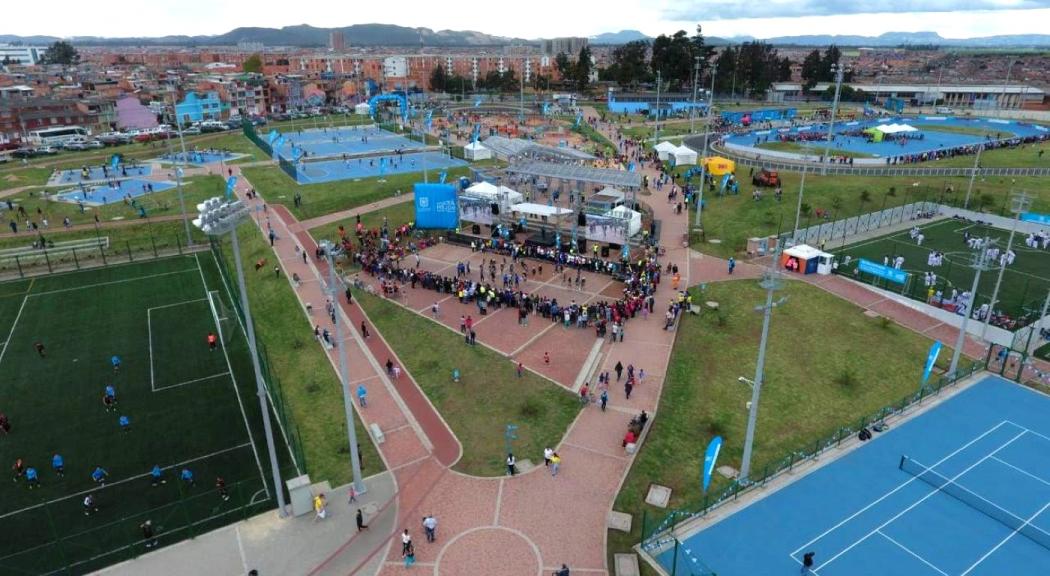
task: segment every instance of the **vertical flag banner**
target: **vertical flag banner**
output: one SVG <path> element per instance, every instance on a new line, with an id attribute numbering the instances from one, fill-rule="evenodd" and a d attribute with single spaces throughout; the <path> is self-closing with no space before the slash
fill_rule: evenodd
<path id="1" fill-rule="evenodd" d="M 113 154 L 111 157 L 110 164 L 112 169 L 117 169 L 120 163 L 120 156 L 117 154 Z"/>
<path id="2" fill-rule="evenodd" d="M 480 107 L 483 98 L 479 97 L 475 100 L 474 105 L 475 108 Z"/>
<path id="3" fill-rule="evenodd" d="M 928 381 L 943 345 L 940 341 L 935 341 L 931 346 L 926 361 L 923 374 L 922 383 L 924 384 Z"/>
<path id="4" fill-rule="evenodd" d="M 425 125 L 427 132 L 431 131 L 432 127 L 432 122 L 433 110 L 429 110 L 425 118 Z"/>
<path id="5" fill-rule="evenodd" d="M 702 486 L 704 493 L 708 490 L 712 474 L 715 468 L 719 452 L 723 442 L 721 436 L 716 436 L 710 442 L 705 453 L 702 472 Z"/>
<path id="6" fill-rule="evenodd" d="M 268 135 L 268 143 L 272 146 L 277 139 L 280 135 L 276 129 L 271 129 Z"/>
<path id="7" fill-rule="evenodd" d="M 631 172 L 635 172 L 636 170 L 636 166 L 634 162 L 629 162 L 628 165 L 628 171 Z"/>
<path id="8" fill-rule="evenodd" d="M 237 182 L 237 176 L 233 176 L 231 175 L 228 179 L 226 185 L 226 197 L 229 199 L 233 197 L 233 193 Z"/>
<path id="9" fill-rule="evenodd" d="M 544 102 L 542 108 L 542 113 L 544 116 L 548 115 L 550 108 L 550 104 L 546 102 Z"/>
<path id="10" fill-rule="evenodd" d="M 380 159 L 379 168 L 379 174 L 383 176 L 386 172 L 387 166 L 387 160 L 384 156 Z"/>
<path id="11" fill-rule="evenodd" d="M 574 126 L 578 128 L 583 117 L 583 113 L 577 113 Z"/>
<path id="12" fill-rule="evenodd" d="M 441 171 L 439 177 L 439 182 L 443 184 L 445 183 L 448 175 L 447 171 Z"/>
<path id="13" fill-rule="evenodd" d="M 477 143 L 479 138 L 480 132 L 480 124 L 476 124 L 472 135 L 472 141 L 473 143 Z"/>

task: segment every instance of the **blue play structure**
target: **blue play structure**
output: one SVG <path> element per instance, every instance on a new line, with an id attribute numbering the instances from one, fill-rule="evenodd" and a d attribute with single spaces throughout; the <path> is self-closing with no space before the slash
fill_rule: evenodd
<path id="1" fill-rule="evenodd" d="M 781 120 L 789 120 L 795 118 L 797 114 L 797 109 L 793 108 L 772 108 L 749 111 L 733 112 L 722 112 L 721 117 L 723 121 L 733 124 L 748 124 L 758 122 Z"/>
<path id="2" fill-rule="evenodd" d="M 175 187 L 175 183 L 163 181 L 150 181 L 139 179 L 126 179 L 118 181 L 112 184 L 87 186 L 83 185 L 70 189 L 62 191 L 55 195 L 56 200 L 74 203 L 82 203 L 86 205 L 102 205 L 115 203 L 123 201 L 125 197 L 136 198 L 152 193 L 161 192 Z"/>
<path id="3" fill-rule="evenodd" d="M 878 433 L 872 441 L 723 519 L 680 539 L 681 546 L 663 551 L 657 559 L 670 572 L 677 558 L 678 575 L 696 559 L 719 576 L 798 574 L 804 553 L 814 552 L 815 576 L 859 576 L 893 574 L 914 576 L 1036 574 L 1050 574 L 1050 418 L 1050 396 L 991 375 L 943 403 L 886 432 Z"/>
<path id="4" fill-rule="evenodd" d="M 379 94 L 370 98 L 368 102 L 369 106 L 369 114 L 374 118 L 377 111 L 377 104 L 381 102 L 392 101 L 399 103 L 402 120 L 407 120 L 409 113 L 409 105 L 406 97 L 402 94 L 394 92 L 394 93 Z"/>

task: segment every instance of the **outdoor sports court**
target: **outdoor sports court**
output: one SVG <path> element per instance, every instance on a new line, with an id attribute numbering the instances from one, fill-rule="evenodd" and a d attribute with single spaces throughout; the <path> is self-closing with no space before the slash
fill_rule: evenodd
<path id="1" fill-rule="evenodd" d="M 804 552 L 815 552 L 813 573 L 819 576 L 856 576 L 894 574 L 917 576 L 974 576 L 1047 574 L 1050 569 L 1050 418 L 1050 396 L 990 375 L 929 411 L 875 437 L 872 441 L 697 533 L 680 539 L 687 554 L 679 554 L 679 574 L 700 574 L 681 571 L 689 556 L 699 557 L 718 576 L 751 576 L 757 574 L 798 574 Z M 671 549 L 658 558 L 670 571 L 674 553 Z M 911 458 L 901 470 L 902 455 Z"/>
<path id="2" fill-rule="evenodd" d="M 199 165 L 235 160 L 248 155 L 228 152 L 210 151 L 188 151 L 184 156 L 181 152 L 162 155 L 157 161 L 165 163 L 177 163 Z"/>
<path id="3" fill-rule="evenodd" d="M 834 131 L 836 135 L 831 147 L 830 154 L 843 151 L 849 151 L 879 157 L 890 157 L 921 153 L 979 144 L 986 141 L 986 134 L 1003 139 L 1015 137 L 1047 136 L 1050 132 L 1046 127 L 1021 121 L 983 118 L 961 118 L 948 116 L 885 117 L 877 120 L 845 121 L 835 122 Z M 903 144 L 897 141 L 869 142 L 864 137 L 843 135 L 844 132 L 852 132 L 890 123 L 907 124 L 921 131 L 923 139 L 906 139 Z M 726 141 L 740 146 L 753 147 L 758 140 L 775 142 L 777 133 L 817 132 L 825 135 L 827 131 L 826 123 L 812 126 L 798 127 L 779 131 L 757 130 L 728 137 Z M 799 145 L 812 148 L 814 154 L 822 154 L 826 144 L 824 140 L 812 141 L 796 141 Z M 975 133 L 963 133 L 958 130 L 967 130 Z"/>
<path id="4" fill-rule="evenodd" d="M 152 186 L 152 193 L 160 192 L 176 187 L 175 183 L 163 181 L 153 181 L 131 178 L 115 182 L 116 188 L 107 184 L 87 186 L 64 190 L 55 195 L 55 199 L 68 202 L 77 203 L 82 202 L 87 205 L 102 205 L 115 203 L 123 201 L 125 197 L 137 198 L 149 194 L 147 186 Z"/>
<path id="5" fill-rule="evenodd" d="M 285 144 L 279 148 L 278 153 L 285 158 L 291 159 L 292 145 L 300 147 L 307 153 L 307 157 L 328 157 L 346 155 L 357 155 L 383 151 L 421 149 L 424 144 L 372 125 L 361 125 L 346 127 L 301 130 L 284 134 Z"/>
<path id="6" fill-rule="evenodd" d="M 45 574 L 69 565 L 71 574 L 87 572 L 145 552 L 139 525 L 147 519 L 153 522 L 161 545 L 174 543 L 272 507 L 259 407 L 244 333 L 233 311 L 226 283 L 210 253 L 205 253 L 55 275 L 0 284 L 0 409 L 9 417 L 13 430 L 0 439 L 5 470 L 19 457 L 39 471 L 40 487 L 30 490 L 25 480 L 0 482 L 0 574 Z M 116 409 L 107 412 L 101 398 L 106 384 L 116 387 Z M 58 475 L 50 465 L 54 452 L 65 457 L 65 476 Z M 231 498 L 224 502 L 214 486 L 217 476 L 225 478 Z M 105 486 L 98 486 L 90 475 L 97 465 L 109 472 Z M 205 338 L 209 330 L 221 335 L 223 345 L 210 352 Z M 82 501 L 88 493 L 95 497 L 98 512 L 85 516 Z M 153 487 L 150 472 L 154 465 L 162 467 L 164 483 Z M 288 463 L 288 452 L 276 426 L 280 459 Z M 179 480 L 183 468 L 193 471 L 194 485 Z M 124 414 L 130 418 L 130 430 L 122 430 L 117 419 Z M 40 357 L 33 346 L 38 341 L 46 346 L 46 357 Z M 121 357 L 119 372 L 110 366 L 113 354 Z"/>
<path id="7" fill-rule="evenodd" d="M 152 166 L 148 164 L 137 164 L 132 166 L 120 165 L 115 169 L 108 167 L 104 170 L 102 166 L 93 166 L 88 168 L 86 179 L 81 169 L 63 170 L 54 175 L 49 183 L 53 185 L 68 184 L 75 184 L 81 182 L 101 181 L 139 176 L 147 177 L 152 174 Z"/>
<path id="8" fill-rule="evenodd" d="M 431 176 L 436 182 L 438 172 L 454 167 L 467 166 L 467 162 L 434 151 L 422 152 L 386 157 L 385 168 L 381 168 L 381 157 L 374 157 L 314 162 L 304 162 L 296 165 L 297 183 L 302 184 L 309 184 L 341 180 L 376 177 L 385 175 L 421 172 L 425 169 L 432 172 Z"/>

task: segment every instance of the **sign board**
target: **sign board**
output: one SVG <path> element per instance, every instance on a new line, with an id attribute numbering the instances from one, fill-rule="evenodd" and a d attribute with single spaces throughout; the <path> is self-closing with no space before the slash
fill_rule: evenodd
<path id="1" fill-rule="evenodd" d="M 415 219 L 415 227 L 419 229 L 454 229 L 458 227 L 459 217 L 455 185 L 447 184 L 432 184 L 416 183 L 414 187 Z"/>
<path id="2" fill-rule="evenodd" d="M 1020 215 L 1020 219 L 1023 221 L 1044 225 L 1050 225 L 1050 214 L 1042 214 L 1030 212 L 1025 212 Z"/>
<path id="3" fill-rule="evenodd" d="M 894 283 L 901 284 L 907 283 L 908 273 L 902 270 L 876 263 L 866 259 L 861 258 L 859 261 L 858 270 L 863 273 L 867 273 Z"/>

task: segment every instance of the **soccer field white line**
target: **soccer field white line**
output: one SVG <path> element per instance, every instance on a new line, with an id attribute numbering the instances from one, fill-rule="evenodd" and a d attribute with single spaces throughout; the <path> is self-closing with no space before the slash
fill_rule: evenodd
<path id="1" fill-rule="evenodd" d="M 96 486 L 92 488 L 45 501 L 0 515 L 0 520 L 14 515 L 73 498 L 76 498 L 91 493 L 100 491 L 115 486 L 143 479 L 150 476 L 150 472 L 145 473 L 133 476 L 112 482 L 108 482 L 103 486 Z M 216 451 L 197 457 L 166 466 L 160 468 L 163 470 L 171 470 L 195 462 L 203 460 L 229 452 L 243 448 L 251 445 L 251 441 L 246 443 Z"/>
<path id="2" fill-rule="evenodd" d="M 6 352 L 9 343 L 12 338 L 21 316 L 29 296 L 28 293 L 24 298 L 13 322 L 7 338 L 4 342 L 2 350 L 0 350 L 0 363 L 2 363 L 3 358 L 6 354 Z"/>
<path id="3" fill-rule="evenodd" d="M 148 279 L 196 271 L 196 268 L 190 268 L 185 270 L 173 271 L 154 274 L 131 278 L 126 278 L 119 280 L 110 281 L 92 284 L 46 291 L 38 292 L 27 295 L 27 297 L 35 297 L 54 294 L 93 288 L 109 285 L 119 284 Z"/>
<path id="4" fill-rule="evenodd" d="M 948 574 L 909 548 L 886 534 L 880 530 L 876 530 L 876 533 L 906 552 L 907 553 L 928 566 L 943 576 L 950 576 Z"/>
<path id="5" fill-rule="evenodd" d="M 238 389 L 226 346 L 222 346 L 222 350 L 229 372 L 231 385 L 239 406 L 244 424 L 262 482 L 268 498 L 269 492 L 266 483 L 266 479 L 258 452 L 253 440 L 251 430 L 242 400 Z M 197 263 L 197 269 L 200 274 L 206 300 L 209 293 L 207 282 L 204 276 L 203 269 L 200 264 L 199 258 L 195 253 L 195 259 Z M 213 320 L 221 341 L 222 333 L 222 328 L 215 316 L 213 316 Z M 275 490 L 280 490 L 280 486 L 275 486 Z"/>
<path id="6" fill-rule="evenodd" d="M 942 488 L 935 488 L 924 496 L 899 512 L 842 550 L 820 565 L 821 568 L 825 568 L 834 561 L 865 541 L 883 528 L 892 523 L 938 493 L 942 492 Z M 1022 431 L 954 476 L 948 479 L 948 483 L 954 483 L 958 479 L 1016 441 L 1028 432 Z M 926 469 L 931 469 L 935 466 Z"/>
<path id="7" fill-rule="evenodd" d="M 176 388 L 195 383 L 232 375 L 227 371 L 223 372 L 178 383 L 166 386 L 156 387 L 152 390 L 155 392 Z"/>
<path id="8" fill-rule="evenodd" d="M 193 382 L 201 380 L 196 380 L 157 388 L 155 384 L 155 375 L 153 355 L 152 338 L 151 315 L 153 310 L 164 309 L 208 300 L 207 298 L 201 299 L 187 300 L 149 308 L 147 310 L 148 345 L 150 365 L 151 391 L 155 392 Z M 207 377 L 210 378 L 215 377 L 215 375 Z"/>

